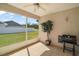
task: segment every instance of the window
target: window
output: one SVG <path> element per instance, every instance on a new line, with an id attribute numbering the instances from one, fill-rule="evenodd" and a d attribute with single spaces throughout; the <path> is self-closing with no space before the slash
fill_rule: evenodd
<path id="1" fill-rule="evenodd" d="M 22 15 L 16 14 L 10 12 L 0 11 L 0 47 L 2 47 L 10 45 L 17 43 L 22 42 L 26 40 L 26 26 L 25 28 L 26 22 L 26 17 Z"/>
<path id="2" fill-rule="evenodd" d="M 2 47 L 6 46 L 11 45 L 22 42 L 27 40 L 38 39 L 38 33 L 39 27 L 39 23 L 37 19 L 26 17 L 22 15 L 9 12 L 4 11 L 0 11 L 0 47 Z M 27 36 L 26 34 L 27 32 Z"/>

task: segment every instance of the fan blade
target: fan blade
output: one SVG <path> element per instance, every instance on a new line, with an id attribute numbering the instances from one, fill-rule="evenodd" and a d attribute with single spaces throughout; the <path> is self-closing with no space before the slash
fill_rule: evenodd
<path id="1" fill-rule="evenodd" d="M 26 5 L 22 7 L 26 7 L 35 6 L 33 4 L 31 5 Z"/>
<path id="2" fill-rule="evenodd" d="M 34 6 L 34 12 L 36 12 L 36 6 Z"/>
<path id="3" fill-rule="evenodd" d="M 41 6 L 40 7 L 41 9 L 45 11 L 47 10 Z"/>

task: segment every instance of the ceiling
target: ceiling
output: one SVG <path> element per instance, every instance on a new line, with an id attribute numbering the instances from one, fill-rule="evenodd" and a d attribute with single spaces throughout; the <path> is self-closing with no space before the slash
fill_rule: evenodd
<path id="1" fill-rule="evenodd" d="M 41 6 L 46 10 L 38 9 L 40 10 L 37 9 L 35 13 L 34 10 L 34 6 L 29 6 L 27 5 L 33 5 L 33 3 L 9 3 L 9 5 L 11 5 L 21 9 L 29 12 L 36 15 L 40 16 L 40 17 L 48 14 L 53 13 L 59 12 L 65 10 L 71 9 L 72 8 L 79 7 L 79 3 L 40 3 L 40 7 Z M 29 7 L 23 7 L 26 6 L 27 6 Z"/>

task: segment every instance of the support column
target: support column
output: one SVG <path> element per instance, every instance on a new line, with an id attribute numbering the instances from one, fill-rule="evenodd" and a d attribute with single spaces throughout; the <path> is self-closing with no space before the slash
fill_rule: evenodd
<path id="1" fill-rule="evenodd" d="M 28 38 L 27 33 L 27 22 L 28 18 L 26 16 L 26 40 L 28 39 L 27 36 Z"/>

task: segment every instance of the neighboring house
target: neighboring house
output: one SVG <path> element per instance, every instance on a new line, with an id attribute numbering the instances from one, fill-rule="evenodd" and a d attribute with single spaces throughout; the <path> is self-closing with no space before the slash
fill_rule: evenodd
<path id="1" fill-rule="evenodd" d="M 26 28 L 20 24 L 17 23 L 13 21 L 7 21 L 5 22 L 0 22 L 0 34 L 7 33 L 13 33 L 22 32 L 26 32 Z"/>
<path id="2" fill-rule="evenodd" d="M 6 24 L 6 27 L 21 27 L 23 26 L 13 21 L 7 21 L 3 23 Z"/>
<path id="3" fill-rule="evenodd" d="M 4 27 L 6 25 L 2 22 L 0 22 L 0 28 Z"/>

